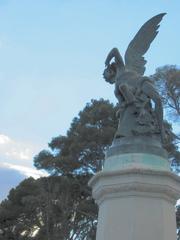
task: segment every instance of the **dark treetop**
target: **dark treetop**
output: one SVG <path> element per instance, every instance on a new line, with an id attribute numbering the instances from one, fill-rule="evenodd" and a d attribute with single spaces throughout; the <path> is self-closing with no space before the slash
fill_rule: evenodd
<path id="1" fill-rule="evenodd" d="M 125 53 L 124 62 L 117 48 L 113 48 L 109 53 L 106 59 L 105 64 L 106 67 L 103 74 L 106 81 L 112 84 L 115 83 L 115 96 L 117 97 L 119 104 L 119 108 L 117 115 L 119 118 L 119 123 L 117 131 L 115 135 L 115 139 L 123 137 L 138 136 L 144 135 L 149 136 L 159 136 L 162 142 L 164 142 L 165 136 L 164 137 L 163 116 L 163 110 L 161 101 L 159 95 L 150 79 L 144 76 L 146 61 L 143 56 L 158 33 L 159 24 L 165 14 L 164 12 L 152 18 L 143 25 L 130 43 Z"/>

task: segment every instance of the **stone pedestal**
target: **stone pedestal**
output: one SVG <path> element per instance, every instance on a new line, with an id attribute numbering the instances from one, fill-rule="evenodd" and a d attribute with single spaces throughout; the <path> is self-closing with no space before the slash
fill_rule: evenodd
<path id="1" fill-rule="evenodd" d="M 98 224 L 96 240 L 176 240 L 176 232 L 175 211 L 174 206 L 177 200 L 180 196 L 180 182 L 179 177 L 170 172 L 169 165 L 165 152 L 156 139 L 144 138 L 125 139 L 117 141 L 112 146 L 107 152 L 104 169 L 93 177 L 89 183 L 93 190 L 93 196 L 99 206 Z"/>

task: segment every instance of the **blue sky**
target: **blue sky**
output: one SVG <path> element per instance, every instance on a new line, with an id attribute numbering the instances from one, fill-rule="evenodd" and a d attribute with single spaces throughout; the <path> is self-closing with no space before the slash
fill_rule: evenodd
<path id="1" fill-rule="evenodd" d="M 162 12 L 168 13 L 162 21 L 159 34 L 146 55 L 148 61 L 146 74 L 153 74 L 156 68 L 168 64 L 175 64 L 180 65 L 180 27 L 179 0 L 153 0 L 149 1 L 141 0 L 132 1 L 128 0 L 93 0 L 89 1 L 75 0 L 0 0 L 0 80 L 1 84 L 0 105 L 0 171 L 16 170 L 17 176 L 14 175 L 14 187 L 20 179 L 22 175 L 27 177 L 32 175 L 36 177 L 39 173 L 33 169 L 33 156 L 46 147 L 51 138 L 61 134 L 65 134 L 73 117 L 93 98 L 98 99 L 102 97 L 116 103 L 113 93 L 113 87 L 109 85 L 103 80 L 102 75 L 106 55 L 112 47 L 117 46 L 123 56 L 129 43 L 144 22 L 153 16 Z M 7 173 L 3 184 L 0 178 L 0 186 L 8 181 L 10 173 Z"/>

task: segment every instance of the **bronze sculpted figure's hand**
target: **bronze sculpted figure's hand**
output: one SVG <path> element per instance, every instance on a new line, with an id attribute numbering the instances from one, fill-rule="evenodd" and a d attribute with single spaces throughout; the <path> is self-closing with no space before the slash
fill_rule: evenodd
<path id="1" fill-rule="evenodd" d="M 116 133 L 115 138 L 137 135 L 160 135 L 163 144 L 165 140 L 165 136 L 163 124 L 163 110 L 161 100 L 159 95 L 150 79 L 147 77 L 143 77 L 146 61 L 143 56 L 158 33 L 159 24 L 165 14 L 164 12 L 152 18 L 143 25 L 130 43 L 125 54 L 125 64 L 117 48 L 113 48 L 108 55 L 105 62 L 105 69 L 103 74 L 106 81 L 111 84 L 115 83 L 115 89 L 114 93 L 118 100 L 119 104 L 119 110 L 117 114 L 119 118 L 119 125 Z M 154 107 L 152 107 L 151 99 L 154 103 Z"/>

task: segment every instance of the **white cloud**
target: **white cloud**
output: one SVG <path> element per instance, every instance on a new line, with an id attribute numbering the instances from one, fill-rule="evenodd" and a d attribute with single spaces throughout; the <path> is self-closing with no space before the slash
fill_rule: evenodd
<path id="1" fill-rule="evenodd" d="M 22 142 L 15 140 L 8 136 L 3 134 L 0 134 L 0 168 L 4 168 L 13 169 L 17 171 L 27 177 L 31 176 L 36 179 L 40 177 L 47 176 L 48 174 L 43 171 L 36 170 L 33 166 L 33 158 L 41 149 L 42 151 L 42 146 L 38 146 L 33 144 Z"/>
<path id="2" fill-rule="evenodd" d="M 6 163 L 5 162 L 0 165 L 1 166 L 6 168 L 13 169 L 19 171 L 19 172 L 27 177 L 32 177 L 36 179 L 40 177 L 44 177 L 49 175 L 45 172 L 41 170 L 37 170 L 33 168 L 23 166 L 19 165 L 12 164 Z"/>
<path id="3" fill-rule="evenodd" d="M 9 149 L 11 150 L 5 152 L 5 154 L 7 157 L 11 157 L 17 159 L 25 160 L 29 160 L 32 159 L 32 154 L 30 149 L 26 148 L 25 148 L 21 150 L 22 149 L 17 149 L 17 150 L 13 148 Z"/>
<path id="4" fill-rule="evenodd" d="M 26 144 L 19 142 L 15 141 L 11 139 L 7 136 L 3 135 L 0 135 L 0 154 L 4 154 L 6 156 L 10 158 L 24 160 L 29 160 L 33 158 L 33 150 L 31 145 L 27 146 Z"/>
<path id="5" fill-rule="evenodd" d="M 0 144 L 7 144 L 11 142 L 11 140 L 8 136 L 1 134 L 0 135 Z"/>
<path id="6" fill-rule="evenodd" d="M 3 134 L 0 134 L 0 158 L 3 162 L 7 162 L 11 164 L 19 165 L 23 165 L 24 166 L 29 167 L 33 165 L 33 158 L 41 149 L 42 151 L 42 146 L 39 146 L 29 143 L 22 142 L 15 140 L 8 136 Z"/>

